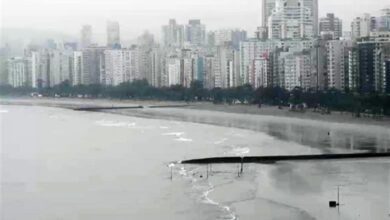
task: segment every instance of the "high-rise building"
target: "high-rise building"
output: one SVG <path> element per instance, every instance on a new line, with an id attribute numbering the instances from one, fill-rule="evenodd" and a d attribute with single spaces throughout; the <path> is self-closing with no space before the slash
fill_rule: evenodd
<path id="1" fill-rule="evenodd" d="M 246 41 L 247 37 L 247 32 L 243 30 L 225 29 L 221 30 L 218 30 L 214 32 L 215 45 L 218 46 L 222 46 L 226 44 L 227 43 L 231 44 L 235 49 L 238 49 L 239 47 L 239 43 L 242 41 Z"/>
<path id="2" fill-rule="evenodd" d="M 376 31 L 382 31 L 380 32 L 386 31 L 390 31 L 390 8 L 386 8 L 381 10 L 381 14 L 378 18 L 377 16 L 377 24 L 375 32 Z"/>
<path id="3" fill-rule="evenodd" d="M 181 61 L 179 57 L 174 55 L 167 58 L 167 68 L 168 82 L 168 86 L 179 85 L 181 84 Z"/>
<path id="4" fill-rule="evenodd" d="M 291 90 L 296 87 L 300 87 L 306 89 L 311 88 L 311 78 L 312 74 L 311 69 L 311 64 L 312 62 L 310 53 L 305 50 L 301 51 L 295 52 L 286 52 L 283 54 L 284 64 L 284 85 L 287 90 Z"/>
<path id="5" fill-rule="evenodd" d="M 75 86 L 80 85 L 82 84 L 83 70 L 83 52 L 81 51 L 74 51 L 73 56 L 73 66 L 72 85 Z"/>
<path id="6" fill-rule="evenodd" d="M 267 27 L 268 25 L 268 19 L 272 14 L 272 13 L 275 8 L 276 0 L 262 0 L 262 27 Z"/>
<path id="7" fill-rule="evenodd" d="M 217 63 L 217 61 L 214 55 L 206 55 L 205 58 L 204 69 L 205 67 L 204 75 L 204 79 L 203 84 L 204 82 L 204 87 L 208 89 L 211 89 L 215 87 L 215 75 Z"/>
<path id="8" fill-rule="evenodd" d="M 358 42 L 357 45 L 357 72 L 358 76 L 356 77 L 357 81 L 357 88 L 359 92 L 364 93 L 370 93 L 374 92 L 385 93 L 386 89 L 387 80 L 388 80 L 386 72 L 386 61 L 390 55 L 390 41 L 384 42 L 373 40 Z"/>
<path id="9" fill-rule="evenodd" d="M 352 47 L 352 41 L 331 40 L 327 42 L 326 49 L 327 47 L 327 88 L 334 88 L 340 90 L 344 90 L 346 87 L 346 85 L 348 74 L 346 71 L 348 69 L 344 66 L 348 63 L 347 62 L 348 53 Z"/>
<path id="10" fill-rule="evenodd" d="M 14 87 L 19 87 L 30 86 L 32 85 L 31 70 L 31 60 L 26 58 L 20 57 L 13 57 L 15 58 L 10 58 L 8 61 L 8 84 Z"/>
<path id="11" fill-rule="evenodd" d="M 239 57 L 240 63 L 240 85 L 246 84 L 250 84 L 255 87 L 255 73 L 254 64 L 255 60 L 261 60 L 264 55 L 269 53 L 273 51 L 278 47 L 282 47 L 280 41 L 271 40 L 265 41 L 249 40 L 245 42 L 241 42 L 240 47 L 240 59 Z"/>
<path id="12" fill-rule="evenodd" d="M 81 42 L 81 48 L 89 47 L 92 43 L 92 26 L 88 25 L 84 25 L 81 30 L 81 39 L 80 44 Z"/>
<path id="13" fill-rule="evenodd" d="M 371 29 L 371 16 L 368 14 L 364 14 L 363 16 L 359 17 L 357 17 L 353 20 L 351 25 L 352 39 L 355 40 L 362 37 L 368 37 L 370 33 Z"/>
<path id="14" fill-rule="evenodd" d="M 306 38 L 310 38 L 314 37 L 318 35 L 318 7 L 317 0 L 276 0 L 275 4 L 275 8 L 272 13 L 268 18 L 268 37 L 271 39 L 289 39 Z"/>
<path id="15" fill-rule="evenodd" d="M 320 19 L 319 27 L 321 36 L 322 35 L 325 34 L 331 34 L 333 38 L 331 39 L 340 39 L 338 38 L 342 37 L 342 21 L 340 18 L 334 17 L 336 16 L 332 13 L 328 13 L 326 16 L 326 17 Z"/>
<path id="16" fill-rule="evenodd" d="M 82 68 L 81 81 L 80 83 L 84 85 L 98 84 L 100 83 L 101 75 L 100 77 L 101 72 L 100 67 L 101 69 L 101 62 L 102 62 L 101 58 L 103 55 L 105 48 L 103 47 L 89 47 L 82 50 L 81 64 L 82 62 L 81 70 Z M 74 60 L 75 64 L 79 60 Z"/>
<path id="17" fill-rule="evenodd" d="M 49 73 L 49 83 L 50 87 L 52 87 L 61 83 L 65 81 L 71 81 L 72 77 L 73 67 L 73 51 L 69 50 L 50 50 L 49 53 L 49 66 L 50 64 Z"/>
<path id="18" fill-rule="evenodd" d="M 272 78 L 271 66 L 272 66 L 269 58 L 270 58 L 268 54 L 264 54 L 264 56 L 259 59 L 254 60 L 254 86 L 256 88 L 262 87 L 266 87 L 271 86 L 271 80 L 272 82 L 271 76 Z"/>
<path id="19" fill-rule="evenodd" d="M 122 83 L 131 82 L 137 79 L 140 79 L 139 71 L 138 52 L 135 47 L 130 49 L 113 49 L 104 51 L 104 69 L 101 69 L 101 78 L 102 84 L 116 86 Z"/>
<path id="20" fill-rule="evenodd" d="M 194 20 L 189 20 L 189 22 L 186 26 L 185 29 L 186 37 L 186 41 L 190 43 L 190 45 L 199 46 L 201 46 L 205 44 L 206 42 L 206 29 L 205 25 L 201 24 L 201 21 L 197 19 L 192 19 Z"/>
<path id="21" fill-rule="evenodd" d="M 215 55 L 215 59 L 216 63 L 215 62 L 214 77 L 214 86 L 220 88 L 231 88 L 239 85 L 240 79 L 239 81 L 240 76 L 239 61 L 239 52 L 232 45 L 226 44 L 218 47 Z"/>
<path id="22" fill-rule="evenodd" d="M 384 74 L 385 78 L 384 83 L 384 90 L 386 94 L 390 94 L 390 58 L 389 58 L 384 61 Z"/>
<path id="23" fill-rule="evenodd" d="M 161 87 L 162 85 L 163 65 L 162 60 L 163 54 L 162 50 L 158 47 L 155 47 L 151 50 L 150 55 L 150 72 L 151 70 L 150 79 L 148 79 L 149 84 L 155 87 Z"/>
<path id="24" fill-rule="evenodd" d="M 120 34 L 120 27 L 118 22 L 114 21 L 108 21 L 107 24 L 107 45 L 109 48 L 113 48 L 117 49 L 121 47 Z"/>
<path id="25" fill-rule="evenodd" d="M 162 41 L 164 46 L 167 47 L 176 47 L 180 48 L 184 45 L 185 37 L 184 25 L 179 25 L 177 24 L 175 19 L 169 19 L 169 24 L 162 27 Z"/>

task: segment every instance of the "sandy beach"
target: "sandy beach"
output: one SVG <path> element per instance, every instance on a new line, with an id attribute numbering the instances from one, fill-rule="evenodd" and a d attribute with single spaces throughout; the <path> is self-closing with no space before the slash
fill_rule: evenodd
<path id="1" fill-rule="evenodd" d="M 315 121 L 342 123 L 366 125 L 375 125 L 390 128 L 390 117 L 375 118 L 369 117 L 362 117 L 358 118 L 352 115 L 352 113 L 340 112 L 333 112 L 330 114 L 322 114 L 318 112 L 314 112 L 312 109 L 308 109 L 304 112 L 292 112 L 286 107 L 280 109 L 276 106 L 268 106 L 264 105 L 260 108 L 255 105 L 243 105 L 239 104 L 235 105 L 221 104 L 215 104 L 208 102 L 182 102 L 142 100 L 122 100 L 100 99 L 85 99 L 53 98 L 32 98 L 28 97 L 24 98 L 14 98 L 0 97 L 0 104 L 7 105 L 7 104 L 16 105 L 36 105 L 52 107 L 70 108 L 89 107 L 96 106 L 100 107 L 121 106 L 142 106 L 146 107 L 153 106 L 161 106 L 182 105 L 181 109 L 203 110 L 221 112 L 230 113 L 245 114 L 280 117 L 300 119 L 307 119 Z M 120 114 L 124 114 L 123 110 Z"/>

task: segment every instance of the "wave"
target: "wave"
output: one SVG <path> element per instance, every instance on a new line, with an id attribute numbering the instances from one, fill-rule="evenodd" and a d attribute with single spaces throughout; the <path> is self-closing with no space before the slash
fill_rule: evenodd
<path id="1" fill-rule="evenodd" d="M 191 142 L 194 140 L 190 139 L 181 137 L 176 139 L 175 140 L 175 141 L 186 142 Z"/>
<path id="2" fill-rule="evenodd" d="M 165 133 L 162 135 L 167 136 L 173 136 L 180 137 L 185 134 L 183 133 L 185 132 L 172 132 L 170 133 Z"/>

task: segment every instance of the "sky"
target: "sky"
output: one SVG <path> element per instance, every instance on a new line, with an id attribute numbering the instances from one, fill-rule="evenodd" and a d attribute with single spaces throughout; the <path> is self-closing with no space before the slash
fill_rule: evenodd
<path id="1" fill-rule="evenodd" d="M 61 32 L 78 37 L 82 24 L 89 24 L 93 26 L 93 33 L 96 42 L 104 43 L 106 23 L 109 20 L 115 20 L 120 23 L 122 40 L 132 40 L 147 29 L 159 38 L 161 26 L 167 23 L 169 18 L 175 18 L 180 23 L 187 23 L 189 19 L 201 19 L 209 31 L 222 28 L 238 28 L 247 30 L 250 36 L 261 23 L 261 0 L 255 0 L 133 0 L 0 0 L 1 17 L 0 21 L 1 27 L 12 28 L 26 28 Z M 380 9 L 390 6 L 389 0 L 319 0 L 320 17 L 329 12 L 334 13 L 344 21 L 344 27 L 348 30 L 351 19 L 364 13 L 378 14 Z"/>

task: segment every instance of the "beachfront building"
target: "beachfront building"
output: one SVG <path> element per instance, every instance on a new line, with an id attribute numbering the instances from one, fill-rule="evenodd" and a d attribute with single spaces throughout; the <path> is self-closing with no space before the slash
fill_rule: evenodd
<path id="1" fill-rule="evenodd" d="M 14 87 L 19 87 L 30 86 L 32 85 L 31 66 L 31 59 L 27 59 L 22 57 L 15 57 L 8 60 L 8 84 Z"/>
<path id="2" fill-rule="evenodd" d="M 72 81 L 72 85 L 75 86 L 80 85 L 82 84 L 83 66 L 83 55 L 82 51 L 74 51 L 73 56 L 73 68 Z"/>
<path id="3" fill-rule="evenodd" d="M 80 84 L 86 85 L 99 84 L 101 79 L 101 66 L 103 61 L 102 58 L 104 52 L 106 48 L 102 47 L 88 47 L 82 50 L 82 58 L 78 60 L 74 60 L 75 64 L 75 65 L 78 64 L 78 61 L 81 61 L 81 66 L 82 64 L 81 71 L 82 69 L 81 74 L 80 80 L 81 78 Z M 80 67 L 76 66 L 75 67 L 73 68 L 78 71 L 80 71 L 80 69 L 75 69 Z"/>
<path id="4" fill-rule="evenodd" d="M 181 84 L 181 61 L 179 57 L 174 55 L 175 56 L 170 56 L 167 60 L 168 86 L 179 85 Z"/>
<path id="5" fill-rule="evenodd" d="M 326 46 L 327 52 L 326 54 L 327 58 L 327 88 L 334 88 L 340 90 L 344 90 L 346 86 L 346 80 L 347 74 L 345 65 L 348 52 L 352 46 L 352 41 L 331 40 L 327 42 Z"/>
<path id="6" fill-rule="evenodd" d="M 73 51 L 71 50 L 50 50 L 46 52 L 48 52 L 49 60 L 49 86 L 52 87 L 58 85 L 63 82 L 67 81 L 71 82 L 71 80 L 73 72 Z"/>

